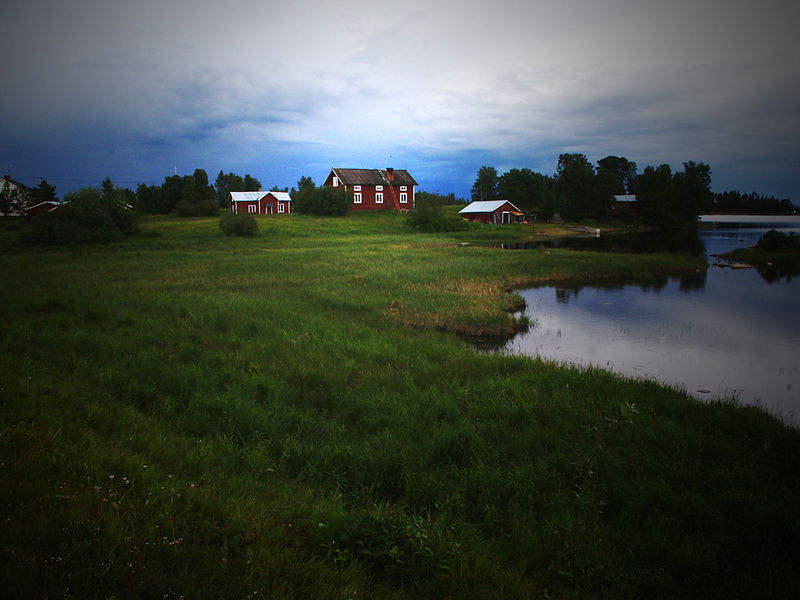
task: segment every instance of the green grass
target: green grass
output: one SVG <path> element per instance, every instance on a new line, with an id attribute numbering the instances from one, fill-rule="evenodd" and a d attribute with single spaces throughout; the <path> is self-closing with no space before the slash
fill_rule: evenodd
<path id="1" fill-rule="evenodd" d="M 499 238 L 536 239 L 537 229 L 480 227 L 450 234 L 413 234 L 405 230 L 402 217 L 390 214 L 261 219 L 254 238 L 225 237 L 214 219 L 145 219 L 142 236 L 82 251 L 29 249 L 17 246 L 18 229 L 1 231 L 0 354 L 0 566 L 6 597 L 272 597 L 276 598 L 789 597 L 799 583 L 800 434 L 764 413 L 730 403 L 703 404 L 655 384 L 621 379 L 599 370 L 563 368 L 534 359 L 479 353 L 456 334 L 501 335 L 515 331 L 513 288 L 549 279 L 634 276 L 655 279 L 703 266 L 682 255 L 634 256 L 560 251 L 509 252 L 481 245 Z"/>

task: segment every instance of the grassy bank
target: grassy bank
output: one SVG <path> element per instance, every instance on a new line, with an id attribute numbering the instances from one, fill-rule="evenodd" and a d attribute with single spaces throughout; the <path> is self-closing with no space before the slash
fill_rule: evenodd
<path id="1" fill-rule="evenodd" d="M 504 235 L 528 240 L 540 234 L 527 228 L 480 228 L 449 234 L 410 234 L 395 215 L 357 215 L 336 219 L 296 217 L 261 221 L 255 238 L 226 238 L 213 220 L 150 219 L 142 224 L 143 236 L 75 252 L 17 249 L 14 231 L 2 232 L 0 318 L 1 357 L 0 568 L 8 597 L 225 597 L 326 598 L 719 597 L 788 596 L 798 585 L 800 433 L 753 409 L 703 404 L 652 383 L 627 381 L 600 371 L 567 369 L 532 359 L 478 353 L 454 333 L 491 334 L 513 332 L 514 287 L 557 278 L 635 276 L 655 279 L 698 266 L 693 258 L 667 255 L 636 256 L 552 251 L 509 252 L 480 245 Z"/>

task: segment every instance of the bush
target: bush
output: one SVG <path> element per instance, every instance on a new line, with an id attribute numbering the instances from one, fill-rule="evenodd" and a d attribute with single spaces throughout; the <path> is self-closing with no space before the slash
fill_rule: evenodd
<path id="1" fill-rule="evenodd" d="M 178 216 L 183 217 L 218 216 L 219 212 L 219 207 L 214 200 L 205 200 L 199 203 L 191 203 L 187 201 L 181 201 L 176 204 L 175 212 Z"/>
<path id="2" fill-rule="evenodd" d="M 55 210 L 38 216 L 32 220 L 31 226 L 24 238 L 25 242 L 32 245 L 80 245 L 86 243 L 113 241 L 122 237 L 137 234 L 139 230 L 137 218 L 134 212 L 119 202 L 112 200 L 103 200 L 99 189 L 93 188 L 84 188 L 66 196 L 64 203 Z"/>
<path id="3" fill-rule="evenodd" d="M 318 188 L 307 187 L 296 194 L 294 200 L 294 207 L 296 212 L 306 214 L 329 216 L 345 215 L 349 210 L 352 197 L 352 193 L 344 190 L 324 186 Z"/>
<path id="4" fill-rule="evenodd" d="M 771 229 L 757 242 L 756 247 L 761 250 L 774 252 L 777 251 L 800 250 L 800 238 L 792 232 L 788 234 Z"/>
<path id="5" fill-rule="evenodd" d="M 420 206 L 408 212 L 406 218 L 406 225 L 413 230 L 424 232 L 441 232 L 465 230 L 469 228 L 469 222 L 456 214 L 449 214 L 436 205 L 426 204 Z"/>
<path id="6" fill-rule="evenodd" d="M 222 231 L 228 236 L 232 235 L 245 236 L 253 236 L 257 233 L 258 227 L 256 219 L 250 214 L 239 213 L 241 214 L 227 213 L 220 218 L 219 224 Z"/>

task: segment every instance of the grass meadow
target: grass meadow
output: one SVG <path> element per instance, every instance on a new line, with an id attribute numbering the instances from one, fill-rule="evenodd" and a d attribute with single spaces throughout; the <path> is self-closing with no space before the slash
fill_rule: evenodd
<path id="1" fill-rule="evenodd" d="M 505 238 L 529 240 L 559 233 L 542 226 L 482 227 L 446 234 L 411 234 L 400 215 L 365 214 L 334 218 L 298 216 L 259 220 L 259 233 L 251 238 L 225 237 L 214 219 L 145 218 L 140 236 L 76 251 L 21 247 L 19 227 L 0 229 L 0 570 L 4 597 L 19 598 L 640 598 L 791 597 L 800 586 L 800 432 L 759 411 L 731 401 L 705 404 L 654 383 L 477 350 L 463 338 L 504 336 L 527 325 L 510 312 L 522 300 L 512 289 L 548 280 L 599 277 L 661 278 L 701 267 L 696 258 L 676 255 L 614 255 L 562 250 L 511 252 L 482 245 Z"/>

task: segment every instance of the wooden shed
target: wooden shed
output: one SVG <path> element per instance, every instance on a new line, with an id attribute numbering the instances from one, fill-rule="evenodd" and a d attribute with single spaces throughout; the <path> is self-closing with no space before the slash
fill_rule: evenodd
<path id="1" fill-rule="evenodd" d="M 461 216 L 469 221 L 487 223 L 499 224 L 524 223 L 524 213 L 507 200 L 494 200 L 492 201 L 474 201 L 458 212 Z"/>

